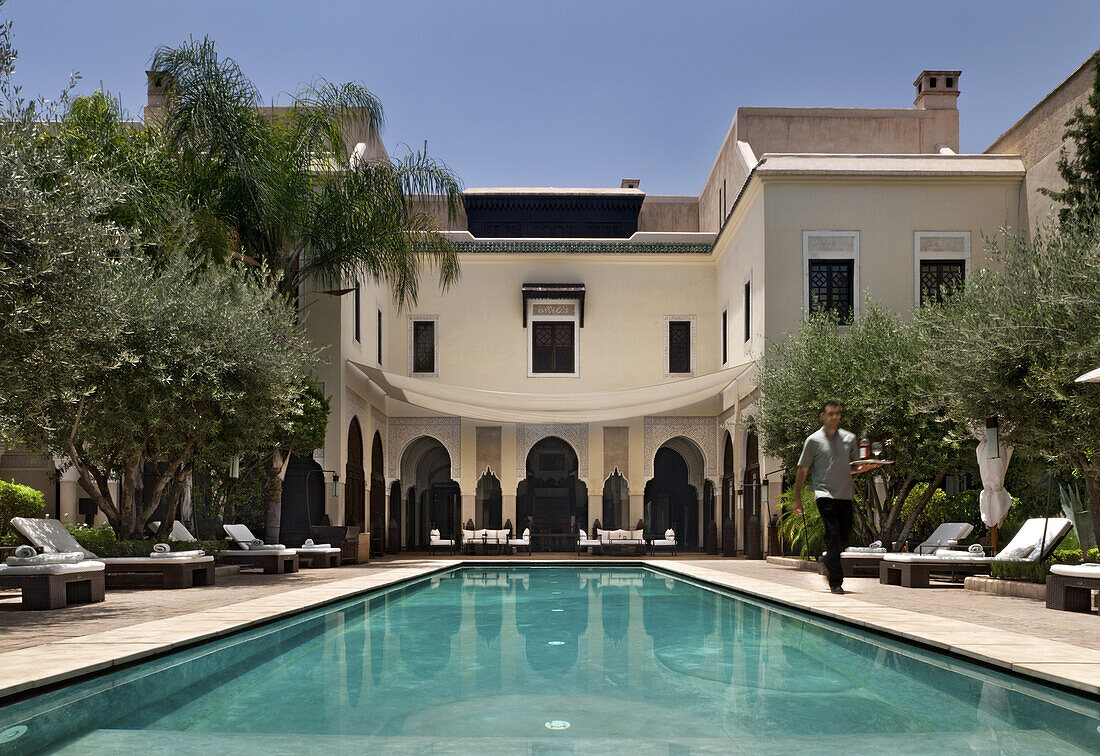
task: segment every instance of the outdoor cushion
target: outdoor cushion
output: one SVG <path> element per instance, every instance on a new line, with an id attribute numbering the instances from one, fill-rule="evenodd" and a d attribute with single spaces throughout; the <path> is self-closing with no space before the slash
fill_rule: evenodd
<path id="1" fill-rule="evenodd" d="M 169 556 L 161 558 L 143 557 L 124 557 L 110 558 L 98 557 L 97 560 L 101 561 L 107 565 L 147 564 L 179 563 L 183 562 L 199 564 L 213 561 L 214 556 L 178 556 L 174 553 Z"/>
<path id="2" fill-rule="evenodd" d="M 475 535 L 475 531 L 471 530 L 462 529 L 461 532 L 463 541 L 469 541 L 474 539 Z"/>
<path id="3" fill-rule="evenodd" d="M 44 575 L 75 574 L 86 572 L 96 572 L 105 570 L 104 562 L 96 560 L 84 560 L 78 563 L 56 564 L 46 564 L 19 566 L 0 565 L 0 576 L 21 576 Z"/>
<path id="4" fill-rule="evenodd" d="M 202 550 L 189 550 L 174 552 L 170 551 L 162 552 L 155 551 L 150 553 L 150 557 L 159 559 L 202 556 L 206 553 Z"/>
<path id="5" fill-rule="evenodd" d="M 48 564 L 71 564 L 79 562 L 85 559 L 84 553 L 79 552 L 57 553 L 48 553 L 38 554 L 32 546 L 18 546 L 15 551 L 15 555 L 7 558 L 6 562 L 10 566 L 30 566 Z"/>
<path id="6" fill-rule="evenodd" d="M 68 531 L 63 523 L 55 519 L 15 517 L 10 520 L 12 525 L 39 550 L 44 552 L 63 553 L 80 552 L 87 558 L 97 558 L 94 553 L 82 547 Z"/>
<path id="7" fill-rule="evenodd" d="M 673 529 L 670 528 L 665 531 L 664 537 L 667 539 L 675 540 L 675 533 Z"/>
<path id="8" fill-rule="evenodd" d="M 1031 518 L 1025 522 L 1015 536 L 998 555 L 997 559 L 1020 559 L 1030 561 L 1035 561 L 1053 545 L 1060 541 L 1072 526 L 1069 520 L 1064 518 L 1051 518 L 1044 523 L 1044 518 Z M 1046 530 L 1046 541 L 1042 543 L 1043 539 L 1044 525 Z"/>
<path id="9" fill-rule="evenodd" d="M 579 536 L 579 540 L 587 540 L 588 538 L 587 532 L 583 529 L 580 529 L 578 534 Z"/>
<path id="10" fill-rule="evenodd" d="M 1051 573 L 1064 576 L 1100 579 L 1100 564 L 1094 563 L 1086 563 L 1078 565 L 1055 564 L 1051 568 Z"/>
<path id="11" fill-rule="evenodd" d="M 977 556 L 961 551 L 951 551 L 949 556 L 939 556 L 932 554 L 898 553 L 888 553 L 882 558 L 889 562 L 904 562 L 928 564 L 968 563 L 987 564 L 994 562 L 994 558 L 987 556 Z"/>
<path id="12" fill-rule="evenodd" d="M 956 522 L 954 523 L 941 523 L 926 540 L 919 544 L 916 551 L 922 553 L 934 551 L 938 547 L 943 547 L 956 545 L 961 540 L 967 537 L 973 531 L 973 524 Z"/>
<path id="13" fill-rule="evenodd" d="M 248 550 L 285 550 L 286 546 L 279 544 L 266 544 L 262 540 L 255 537 L 247 526 L 243 524 L 234 524 L 232 525 L 222 525 L 225 532 L 242 548 Z"/>
<path id="14" fill-rule="evenodd" d="M 849 547 L 840 554 L 843 556 L 847 555 L 854 556 L 882 554 L 887 553 L 887 549 L 881 547 L 877 548 L 869 547 Z"/>
<path id="15" fill-rule="evenodd" d="M 191 534 L 183 523 L 178 520 L 174 520 L 169 536 L 169 540 L 184 542 L 197 541 L 197 539 Z M 150 521 L 149 525 L 154 531 L 159 530 L 160 521 Z"/>

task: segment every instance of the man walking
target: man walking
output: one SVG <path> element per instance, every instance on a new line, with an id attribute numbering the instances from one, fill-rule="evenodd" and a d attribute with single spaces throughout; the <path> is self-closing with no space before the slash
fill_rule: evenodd
<path id="1" fill-rule="evenodd" d="M 822 427 L 806 439 L 798 464 L 795 486 L 795 513 L 802 515 L 802 491 L 808 475 L 825 530 L 826 553 L 824 562 L 831 591 L 836 594 L 844 594 L 841 552 L 848 547 L 853 520 L 854 491 L 852 475 L 874 466 L 870 463 L 853 467 L 849 463 L 858 459 L 858 448 L 855 435 L 839 427 L 843 410 L 838 402 L 828 401 L 822 405 L 820 416 Z"/>

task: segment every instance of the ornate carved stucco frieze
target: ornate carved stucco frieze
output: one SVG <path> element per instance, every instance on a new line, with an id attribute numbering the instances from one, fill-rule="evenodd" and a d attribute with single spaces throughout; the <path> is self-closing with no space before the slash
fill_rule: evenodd
<path id="1" fill-rule="evenodd" d="M 518 423 L 516 427 L 516 469 L 517 481 L 526 478 L 526 463 L 529 452 L 536 443 L 546 437 L 555 436 L 564 440 L 572 446 L 578 457 L 578 477 L 587 482 L 588 474 L 588 423 Z"/>
<path id="2" fill-rule="evenodd" d="M 429 436 L 439 441 L 448 452 L 451 462 L 451 477 L 457 481 L 460 477 L 460 419 L 453 417 L 390 417 L 388 420 L 389 430 L 387 471 L 389 476 L 396 479 L 400 476 L 400 463 L 405 450 L 411 442 L 422 436 Z"/>
<path id="3" fill-rule="evenodd" d="M 669 439 L 680 436 L 690 439 L 702 450 L 706 463 L 707 477 L 717 477 L 717 426 L 714 417 L 680 416 L 644 417 L 644 447 L 645 461 L 644 474 L 647 479 L 653 477 L 653 464 L 656 451 Z"/>

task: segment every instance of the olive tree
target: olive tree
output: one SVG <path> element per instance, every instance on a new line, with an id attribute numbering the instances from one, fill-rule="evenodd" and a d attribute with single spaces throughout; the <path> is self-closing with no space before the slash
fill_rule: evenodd
<path id="1" fill-rule="evenodd" d="M 1079 471 L 1087 484 L 1091 512 L 1100 504 L 1100 386 L 1075 383 L 1075 377 L 1100 365 L 1100 214 L 1090 211 L 1069 216 L 1070 222 L 1046 226 L 1030 241 L 1015 236 L 991 245 L 990 253 L 998 265 L 971 275 L 963 291 L 944 305 L 922 309 L 916 320 L 929 345 L 919 364 L 927 383 L 929 400 L 943 401 L 948 412 L 957 422 L 983 425 L 986 417 L 999 416 L 1004 441 L 1040 456 L 1061 469 Z M 1094 528 L 1100 528 L 1100 518 L 1093 517 Z"/>
<path id="2" fill-rule="evenodd" d="M 781 459 L 788 470 L 793 472 L 806 437 L 820 427 L 819 414 L 823 401 L 837 401 L 844 407 L 843 427 L 885 444 L 886 454 L 894 463 L 873 473 L 885 483 L 885 497 L 863 476 L 856 480 L 860 494 L 855 512 L 858 527 L 868 539 L 904 542 L 918 513 L 924 509 L 958 457 L 955 425 L 926 405 L 919 375 L 913 369 L 924 351 L 921 335 L 900 316 L 867 299 L 861 315 L 850 326 L 841 326 L 831 314 L 810 314 L 797 331 L 772 344 L 761 364 L 759 383 L 761 410 L 758 422 L 765 452 Z M 930 480 L 931 485 L 921 488 L 912 516 L 904 523 L 900 521 L 902 509 L 917 483 Z"/>

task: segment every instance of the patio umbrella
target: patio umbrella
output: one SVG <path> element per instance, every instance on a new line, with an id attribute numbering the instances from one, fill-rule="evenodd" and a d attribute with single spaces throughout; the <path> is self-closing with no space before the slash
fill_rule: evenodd
<path id="1" fill-rule="evenodd" d="M 1074 382 L 1100 382 L 1100 368 L 1097 368 L 1081 375 L 1076 378 Z"/>
<path id="2" fill-rule="evenodd" d="M 1000 443 L 1000 457 L 991 459 L 987 458 L 987 440 L 982 433 L 977 449 L 977 460 L 983 484 L 983 489 L 980 495 L 980 509 L 983 522 L 989 527 L 994 528 L 1004 520 L 1012 504 L 1012 497 L 1004 488 L 1004 479 L 1012 453 L 1013 447 L 1004 443 Z"/>

